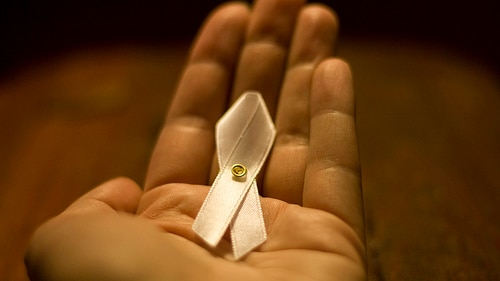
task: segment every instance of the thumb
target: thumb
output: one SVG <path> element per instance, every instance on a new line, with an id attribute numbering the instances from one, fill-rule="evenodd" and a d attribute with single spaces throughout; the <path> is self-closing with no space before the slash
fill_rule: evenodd
<path id="1" fill-rule="evenodd" d="M 130 179 L 126 178 L 117 178 L 112 180 L 108 181 L 93 189 L 72 203 L 61 215 L 78 214 L 101 212 L 123 212 L 135 214 L 138 205 L 142 194 L 142 190 L 139 185 Z"/>
<path id="2" fill-rule="evenodd" d="M 25 254 L 25 262 L 30 277 L 34 280 L 81 280 L 82 276 L 78 278 L 65 278 L 69 276 L 75 277 L 86 268 L 94 269 L 94 265 L 103 260 L 98 257 L 110 258 L 122 253 L 117 248 L 123 249 L 123 241 L 129 242 L 127 236 L 116 242 L 116 237 L 121 237 L 123 233 L 129 233 L 131 228 L 129 220 L 130 216 L 115 216 L 118 212 L 134 214 L 136 210 L 142 194 L 141 188 L 132 180 L 125 178 L 117 178 L 104 183 L 88 192 L 73 203 L 61 214 L 42 225 L 33 235 Z M 96 271 L 94 275 L 98 275 L 101 271 Z M 146 229 L 142 225 L 141 230 Z"/>

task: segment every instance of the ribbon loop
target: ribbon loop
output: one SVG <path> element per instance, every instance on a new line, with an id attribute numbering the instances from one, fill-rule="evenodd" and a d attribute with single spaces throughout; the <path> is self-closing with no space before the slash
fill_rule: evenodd
<path id="1" fill-rule="evenodd" d="M 216 125 L 216 141 L 218 158 L 220 170 L 193 224 L 193 230 L 211 247 L 216 247 L 220 240 L 229 226 L 231 227 L 231 236 L 234 256 L 237 260 L 266 240 L 266 233 L 257 186 L 255 179 L 269 153 L 275 138 L 276 131 L 270 115 L 261 96 L 258 92 L 245 92 L 222 117 Z"/>

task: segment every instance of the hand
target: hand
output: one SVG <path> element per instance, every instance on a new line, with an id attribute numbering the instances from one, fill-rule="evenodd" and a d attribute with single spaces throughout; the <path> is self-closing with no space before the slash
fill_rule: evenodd
<path id="1" fill-rule="evenodd" d="M 299 0 L 259 0 L 250 11 L 244 4 L 234 3 L 223 5 L 210 16 L 199 34 L 182 77 L 151 160 L 144 190 L 128 179 L 115 179 L 94 189 L 75 202 L 63 213 L 42 226 L 35 234 L 26 255 L 28 271 L 34 280 L 236 280 L 362 280 L 366 278 L 362 193 L 355 127 L 353 90 L 349 67 L 342 61 L 331 57 L 337 30 L 336 18 L 330 10 L 320 5 L 305 5 Z M 227 241 L 222 241 L 220 249 L 209 250 L 190 228 L 216 174 L 214 125 L 233 100 L 246 90 L 257 90 L 261 92 L 275 120 L 278 135 L 267 165 L 261 172 L 261 200 L 268 236 L 265 243 L 239 261 L 230 261 L 220 256 Z"/>

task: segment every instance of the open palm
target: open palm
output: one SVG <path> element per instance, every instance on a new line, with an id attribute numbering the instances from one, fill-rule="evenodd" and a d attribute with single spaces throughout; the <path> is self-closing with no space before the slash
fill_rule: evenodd
<path id="1" fill-rule="evenodd" d="M 365 255 L 362 199 L 354 115 L 354 99 L 349 66 L 337 59 L 329 58 L 333 50 L 337 26 L 336 19 L 328 8 L 317 5 L 306 5 L 298 0 L 259 0 L 252 9 L 240 3 L 229 3 L 214 11 L 201 30 L 185 69 L 151 160 L 144 190 L 128 179 L 115 179 L 96 188 L 78 200 L 62 214 L 42 226 L 34 236 L 26 257 L 28 269 L 33 279 L 50 280 L 365 280 Z M 217 249 L 207 248 L 191 227 L 218 170 L 215 154 L 214 124 L 235 99 L 247 89 L 261 92 L 275 121 L 278 133 L 267 164 L 260 173 L 259 185 L 268 239 L 264 244 L 237 262 L 224 257 L 229 241 L 224 238 Z"/>

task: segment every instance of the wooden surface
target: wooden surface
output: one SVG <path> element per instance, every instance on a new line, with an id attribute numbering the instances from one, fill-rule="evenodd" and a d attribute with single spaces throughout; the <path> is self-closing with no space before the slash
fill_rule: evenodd
<path id="1" fill-rule="evenodd" d="M 352 39 L 343 41 L 338 54 L 350 62 L 354 71 L 357 96 L 358 130 L 362 164 L 370 280 L 500 280 L 500 186 L 498 176 L 500 157 L 500 87 L 496 74 L 472 59 L 443 49 L 397 42 Z M 27 280 L 22 259 L 27 240 L 36 226 L 63 210 L 70 202 L 97 184 L 112 177 L 123 175 L 142 183 L 147 162 L 185 56 L 185 45 L 161 47 L 111 47 L 67 53 L 21 69 L 0 81 L 0 280 Z"/>

